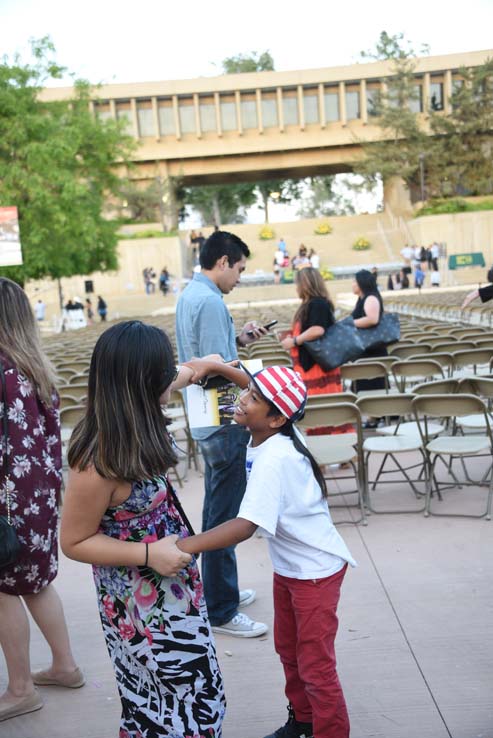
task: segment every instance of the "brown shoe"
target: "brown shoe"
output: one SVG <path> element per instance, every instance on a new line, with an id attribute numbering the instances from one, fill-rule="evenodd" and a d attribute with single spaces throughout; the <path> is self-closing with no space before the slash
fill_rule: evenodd
<path id="1" fill-rule="evenodd" d="M 25 714 L 36 711 L 42 708 L 44 703 L 36 689 L 33 694 L 26 697 L 11 706 L 0 707 L 0 722 Z"/>
<path id="2" fill-rule="evenodd" d="M 74 689 L 82 687 L 85 683 L 85 679 L 81 670 L 77 667 L 74 671 L 65 673 L 62 675 L 55 677 L 48 671 L 39 671 L 31 675 L 35 685 L 42 686 L 56 686 Z"/>

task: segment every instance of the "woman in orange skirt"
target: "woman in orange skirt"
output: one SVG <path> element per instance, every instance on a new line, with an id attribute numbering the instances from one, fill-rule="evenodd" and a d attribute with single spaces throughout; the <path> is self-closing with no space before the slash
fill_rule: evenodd
<path id="1" fill-rule="evenodd" d="M 301 304 L 294 316 L 291 334 L 281 341 L 283 348 L 290 351 L 294 369 L 299 372 L 307 388 L 308 395 L 332 394 L 342 392 L 342 385 L 340 372 L 338 368 L 328 371 L 321 368 L 313 359 L 303 344 L 307 341 L 315 340 L 323 335 L 327 327 L 333 325 L 335 321 L 333 304 L 329 296 L 325 283 L 318 270 L 310 267 L 306 267 L 296 272 L 295 280 L 298 295 L 301 300 Z M 308 431 L 308 435 L 339 434 L 353 431 L 351 424 L 341 426 L 319 428 Z"/>

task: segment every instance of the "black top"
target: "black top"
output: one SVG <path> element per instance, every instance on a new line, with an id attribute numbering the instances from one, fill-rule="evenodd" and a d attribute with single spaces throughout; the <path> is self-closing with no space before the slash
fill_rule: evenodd
<path id="1" fill-rule="evenodd" d="M 309 300 L 307 314 L 305 319 L 301 325 L 301 332 L 313 326 L 320 326 L 325 329 L 334 324 L 335 320 L 332 308 L 327 300 L 321 297 L 315 297 Z M 308 371 L 314 366 L 315 362 L 305 347 L 302 344 L 299 348 L 299 362 L 304 371 Z"/>
<path id="2" fill-rule="evenodd" d="M 480 298 L 483 303 L 488 301 L 492 299 L 493 297 L 493 284 L 490 284 L 485 287 L 481 288 L 478 290 Z"/>
<path id="3" fill-rule="evenodd" d="M 358 299 L 352 314 L 353 319 L 358 319 L 367 316 L 364 306 L 365 302 L 368 297 L 372 296 L 376 297 L 380 305 L 380 318 L 384 310 L 383 303 L 381 296 L 379 292 L 373 292 L 362 296 Z"/>

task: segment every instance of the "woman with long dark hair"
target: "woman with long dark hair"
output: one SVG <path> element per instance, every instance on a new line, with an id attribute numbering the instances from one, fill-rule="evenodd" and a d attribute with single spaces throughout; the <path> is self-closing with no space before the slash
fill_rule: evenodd
<path id="1" fill-rule="evenodd" d="M 378 325 L 384 310 L 382 298 L 378 290 L 374 276 L 370 271 L 363 269 L 356 273 L 352 288 L 354 293 L 358 298 L 352 314 L 355 326 L 359 328 L 370 328 Z M 356 380 L 355 387 L 356 392 L 385 389 L 385 378 Z M 386 347 L 383 345 L 367 349 L 361 358 L 376 358 L 388 355 Z M 375 427 L 379 424 L 377 418 L 367 420 L 366 427 Z"/>
<path id="2" fill-rule="evenodd" d="M 2 464 L 0 472 L 0 515 L 6 515 L 8 493 L 12 518 L 21 547 L 20 557 L 12 564 L 0 569 L 0 642 L 7 666 L 8 678 L 7 690 L 0 696 L 0 722 L 42 708 L 43 702 L 34 685 L 54 685 L 71 688 L 82 687 L 84 678 L 73 657 L 61 601 L 52 583 L 58 572 L 57 526 L 62 478 L 62 466 L 58 396 L 55 390 L 56 372 L 42 349 L 37 325 L 26 294 L 19 285 L 6 278 L 0 278 L 0 357 L 2 378 L 0 401 Z M 52 663 L 47 670 L 31 674 L 29 652 L 29 623 L 26 608 L 40 629 L 51 650 Z M 3 437 L 3 417 L 7 414 L 7 449 Z M 7 477 L 7 463 L 11 471 Z"/>
<path id="3" fill-rule="evenodd" d="M 220 737 L 225 707 L 223 687 L 196 561 L 176 548 L 177 537 L 188 535 L 190 527 L 168 479 L 167 470 L 176 463 L 175 449 L 163 412 L 172 391 L 188 385 L 196 375 L 190 365 L 176 367 L 169 337 L 160 329 L 135 320 L 114 325 L 100 336 L 94 349 L 90 367 L 86 413 L 73 431 L 68 454 L 70 470 L 65 498 L 61 534 L 62 548 L 68 557 L 92 564 L 103 630 L 123 704 L 119 738 L 134 738 L 141 735 Z M 196 361 L 208 374 L 213 364 L 205 359 Z"/>
<path id="4" fill-rule="evenodd" d="M 301 300 L 301 304 L 295 314 L 292 327 L 291 335 L 281 341 L 283 347 L 290 351 L 294 369 L 299 373 L 307 389 L 308 395 L 334 394 L 342 391 L 341 373 L 338 368 L 328 371 L 323 369 L 317 364 L 303 345 L 305 342 L 320 338 L 328 327 L 335 323 L 334 306 L 330 298 L 324 281 L 318 270 L 311 267 L 306 267 L 296 273 L 295 282 L 298 295 Z M 352 426 L 341 426 L 336 428 L 322 428 L 308 431 L 309 434 L 345 433 L 352 430 Z"/>

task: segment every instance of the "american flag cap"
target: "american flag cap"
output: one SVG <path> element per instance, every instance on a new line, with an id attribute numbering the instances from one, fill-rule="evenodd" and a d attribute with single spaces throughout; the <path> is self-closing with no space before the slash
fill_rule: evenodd
<path id="1" fill-rule="evenodd" d="M 243 364 L 239 366 L 246 372 L 257 389 L 265 398 L 274 404 L 285 417 L 292 421 L 298 420 L 303 416 L 307 397 L 306 387 L 299 373 L 286 366 L 273 366 L 264 368 L 252 375 Z"/>

